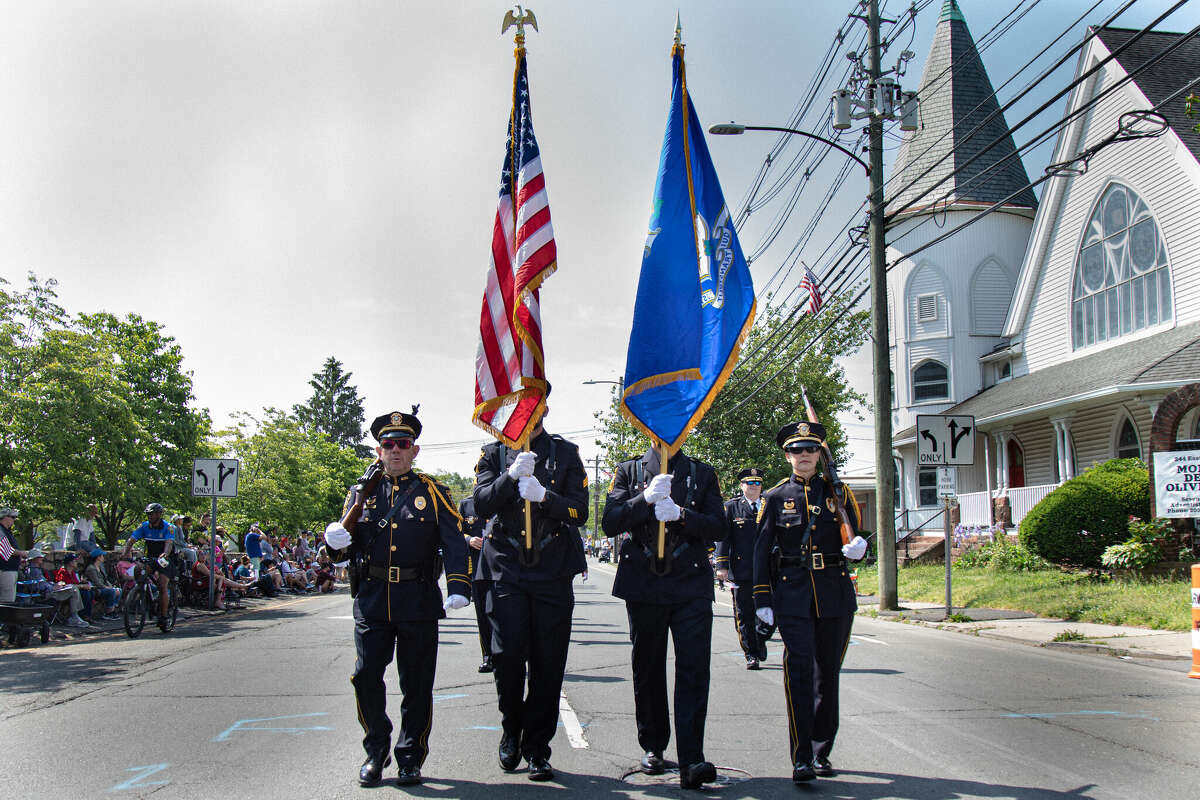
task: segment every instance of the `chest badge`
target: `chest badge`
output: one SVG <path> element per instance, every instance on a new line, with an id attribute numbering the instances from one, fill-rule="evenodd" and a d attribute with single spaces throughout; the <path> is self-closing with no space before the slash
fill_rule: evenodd
<path id="1" fill-rule="evenodd" d="M 370 497 L 366 499 L 365 508 L 370 509 L 374 509 L 377 503 L 377 499 L 374 497 Z"/>
<path id="2" fill-rule="evenodd" d="M 414 506 L 417 510 L 421 510 L 425 509 L 426 505 L 426 498 L 423 496 L 417 496 L 414 501 Z"/>
<path id="3" fill-rule="evenodd" d="M 832 498 L 826 498 L 826 506 L 831 513 L 836 513 L 836 504 Z"/>
<path id="4" fill-rule="evenodd" d="M 786 499 L 783 506 L 785 510 L 795 510 L 795 499 Z"/>

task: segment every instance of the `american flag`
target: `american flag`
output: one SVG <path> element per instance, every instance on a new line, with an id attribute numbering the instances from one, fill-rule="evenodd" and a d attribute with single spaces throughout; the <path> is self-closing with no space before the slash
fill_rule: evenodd
<path id="1" fill-rule="evenodd" d="M 524 47 L 518 49 L 508 138 L 492 238 L 491 261 L 481 308 L 480 337 L 476 359 L 475 407 L 473 421 L 513 448 L 521 448 L 545 411 L 546 384 L 540 320 L 539 286 L 556 268 L 556 251 L 538 145 L 533 132 Z"/>
<path id="2" fill-rule="evenodd" d="M 15 551 L 9 541 L 7 533 L 0 532 L 0 560 L 7 560 L 12 557 Z"/>
<path id="3" fill-rule="evenodd" d="M 817 278 L 806 265 L 804 275 L 800 283 L 800 288 L 807 290 L 808 294 L 808 300 L 804 307 L 806 313 L 813 314 L 817 313 L 823 305 L 823 302 L 818 285 Z"/>

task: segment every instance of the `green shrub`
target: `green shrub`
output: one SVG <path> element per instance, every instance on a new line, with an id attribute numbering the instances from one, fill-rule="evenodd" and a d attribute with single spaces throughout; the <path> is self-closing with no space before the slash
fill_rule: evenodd
<path id="1" fill-rule="evenodd" d="M 1102 553 L 1101 564 L 1111 569 L 1123 569 L 1138 570 L 1151 566 L 1161 560 L 1162 554 L 1158 547 L 1153 543 L 1130 540 L 1124 543 L 1110 546 Z"/>
<path id="2" fill-rule="evenodd" d="M 1022 520 L 1019 530 L 1019 542 L 1037 555 L 1052 563 L 1096 569 L 1100 567 L 1102 555 L 1108 547 L 1123 542 L 1128 536 L 1127 524 L 1131 516 L 1147 517 L 1149 509 L 1149 476 L 1145 466 L 1139 459 L 1115 459 L 1094 467 L 1056 489 L 1036 505 Z"/>
<path id="3" fill-rule="evenodd" d="M 956 563 L 961 568 L 986 568 L 994 571 L 1027 572 L 1052 568 L 1049 563 L 1020 544 L 1010 543 L 1006 538 L 1002 537 L 975 549 L 967 551 Z"/>

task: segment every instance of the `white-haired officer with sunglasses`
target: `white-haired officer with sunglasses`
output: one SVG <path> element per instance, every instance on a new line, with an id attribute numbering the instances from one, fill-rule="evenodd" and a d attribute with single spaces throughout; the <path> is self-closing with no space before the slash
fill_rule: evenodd
<path id="1" fill-rule="evenodd" d="M 357 571 L 353 609 L 357 658 L 352 681 L 367 757 L 358 774 L 362 786 L 377 786 L 394 752 L 398 766 L 398 784 L 409 785 L 421 782 L 421 767 L 427 756 L 438 645 L 438 621 L 448 609 L 466 607 L 471 590 L 466 543 L 462 534 L 461 517 L 446 488 L 430 477 L 412 469 L 421 428 L 414 405 L 411 415 L 397 411 L 377 417 L 371 425 L 378 457 L 348 497 L 344 514 L 358 502 L 359 488 L 376 482 L 378 487 L 363 498 L 362 512 L 351 535 L 340 523 L 332 523 L 324 533 L 329 556 L 334 562 L 353 558 Z M 403 702 L 398 736 L 390 753 L 392 724 L 386 713 L 385 670 L 395 656 Z M 444 604 L 437 580 L 442 571 L 444 563 L 448 596 Z"/>
<path id="2" fill-rule="evenodd" d="M 796 422 L 784 426 L 775 437 L 793 473 L 766 493 L 760 510 L 754 550 L 754 598 L 757 617 L 768 625 L 776 624 L 785 646 L 783 665 L 793 780 L 798 783 L 836 774 L 829 758 L 838 726 L 839 675 L 857 605 L 847 562 L 863 558 L 867 543 L 857 535 L 860 524 L 858 505 L 848 487 L 838 487 L 856 536 L 847 544 L 842 544 L 834 486 L 817 470 L 827 431 L 820 423 Z"/>

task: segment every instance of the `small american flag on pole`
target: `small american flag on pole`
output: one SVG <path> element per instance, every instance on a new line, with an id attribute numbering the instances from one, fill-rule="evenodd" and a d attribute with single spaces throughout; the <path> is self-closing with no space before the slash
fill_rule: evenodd
<path id="1" fill-rule="evenodd" d="M 806 265 L 804 275 L 800 283 L 800 288 L 808 291 L 808 299 L 804 307 L 805 313 L 814 314 L 818 312 L 822 306 L 823 302 L 816 277 Z"/>
<path id="2" fill-rule="evenodd" d="M 0 560 L 7 560 L 12 557 L 15 551 L 8 539 L 8 535 L 4 533 L 0 533 Z"/>
<path id="3" fill-rule="evenodd" d="M 556 251 L 538 145 L 533 132 L 524 46 L 518 46 L 509 132 L 491 246 L 491 261 L 481 309 L 480 336 L 476 359 L 475 408 L 472 421 L 515 449 L 522 448 L 545 411 L 546 380 L 540 321 L 539 290 L 541 283 L 556 270 Z"/>

